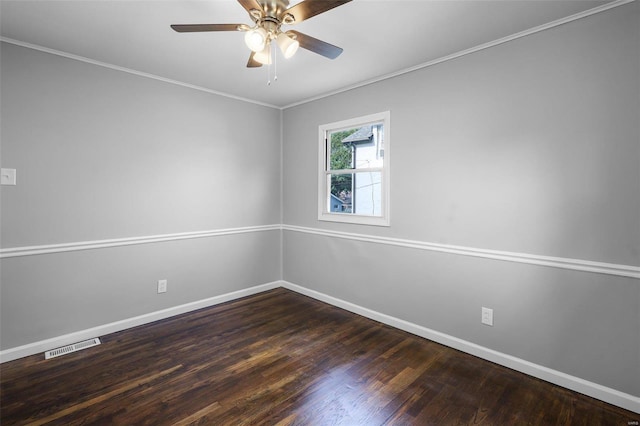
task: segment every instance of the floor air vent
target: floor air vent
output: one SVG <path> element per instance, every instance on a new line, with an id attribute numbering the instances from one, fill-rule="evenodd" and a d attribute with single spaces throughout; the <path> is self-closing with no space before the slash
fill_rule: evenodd
<path id="1" fill-rule="evenodd" d="M 53 358 L 84 349 L 95 346 L 99 345 L 101 343 L 98 337 L 88 340 L 69 345 L 59 348 L 55 349 L 45 352 L 45 359 Z"/>

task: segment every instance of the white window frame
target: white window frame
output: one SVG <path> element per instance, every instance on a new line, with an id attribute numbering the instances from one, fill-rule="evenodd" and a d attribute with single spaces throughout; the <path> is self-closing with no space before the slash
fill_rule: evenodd
<path id="1" fill-rule="evenodd" d="M 325 221 L 380 226 L 390 226 L 390 154 L 391 150 L 390 111 L 382 112 L 340 121 L 326 124 L 319 126 L 318 180 L 318 221 Z M 368 171 L 381 172 L 381 200 L 382 204 L 381 216 L 371 216 L 329 211 L 329 190 L 327 183 L 328 175 L 341 171 L 335 170 L 330 170 L 330 165 L 327 157 L 328 153 L 328 133 L 381 122 L 383 123 L 384 133 L 384 156 L 383 167 L 374 169 L 364 169 Z M 358 170 L 352 169 L 353 174 Z"/>

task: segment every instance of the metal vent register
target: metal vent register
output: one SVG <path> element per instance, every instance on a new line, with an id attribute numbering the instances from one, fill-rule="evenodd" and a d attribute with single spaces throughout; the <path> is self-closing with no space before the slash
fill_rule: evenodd
<path id="1" fill-rule="evenodd" d="M 88 340 L 69 345 L 55 349 L 45 352 L 45 359 L 53 358 L 84 349 L 86 349 L 101 344 L 99 338 L 94 338 L 89 340 Z"/>

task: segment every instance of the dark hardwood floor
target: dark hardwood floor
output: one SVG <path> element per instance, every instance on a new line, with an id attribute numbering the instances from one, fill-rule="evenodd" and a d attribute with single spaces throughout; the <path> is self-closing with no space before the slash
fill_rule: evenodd
<path id="1" fill-rule="evenodd" d="M 1 425 L 25 424 L 176 425 L 440 425 L 463 424 L 503 425 L 628 425 L 640 420 L 640 415 L 624 410 L 491 363 L 281 288 L 107 336 L 101 336 L 102 345 L 49 360 L 39 354 L 0 365 Z"/>

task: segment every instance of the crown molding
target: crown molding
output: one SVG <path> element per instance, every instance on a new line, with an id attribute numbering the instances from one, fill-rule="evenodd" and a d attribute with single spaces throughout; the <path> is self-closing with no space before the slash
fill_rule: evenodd
<path id="1" fill-rule="evenodd" d="M 524 37 L 559 26 L 571 22 L 627 4 L 637 0 L 616 0 L 609 3 L 563 18 L 489 42 L 423 63 L 391 73 L 345 87 L 310 98 L 286 105 L 280 108 L 283 110 L 318 100 L 352 90 L 399 76 L 458 58 L 490 48 Z"/>
<path id="2" fill-rule="evenodd" d="M 132 69 L 104 62 L 54 49 L 1 36 L 0 41 L 6 43 L 39 51 L 98 66 L 135 75 L 141 77 L 157 80 L 162 82 L 180 86 L 236 100 L 276 109 L 281 109 L 281 107 L 251 99 L 237 96 L 227 93 L 214 90 L 184 82 L 167 78 L 153 74 L 139 71 Z"/>
<path id="3" fill-rule="evenodd" d="M 19 46 L 107 68 L 188 88 L 228 98 L 276 109 L 283 110 L 365 86 L 435 65 L 511 41 L 552 28 L 599 13 L 630 3 L 637 0 L 615 0 L 609 3 L 523 31 L 439 58 L 391 73 L 345 87 L 296 102 L 282 106 L 267 103 L 226 93 L 144 72 L 100 61 L 54 49 L 1 36 L 0 41 Z"/>

